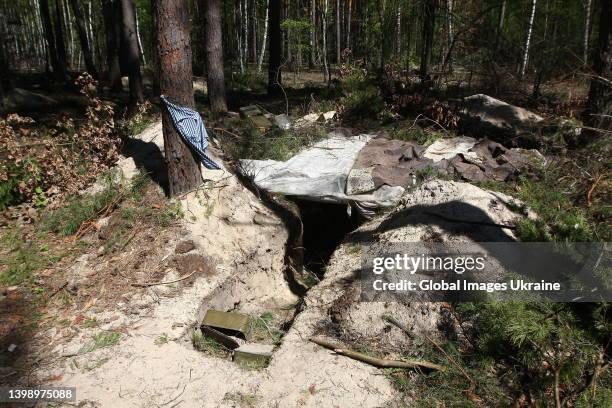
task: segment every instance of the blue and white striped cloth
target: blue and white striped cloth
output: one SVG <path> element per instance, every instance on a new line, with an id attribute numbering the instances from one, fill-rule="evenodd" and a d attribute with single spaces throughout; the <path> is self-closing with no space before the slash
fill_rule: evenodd
<path id="1" fill-rule="evenodd" d="M 208 136 L 202 119 L 199 113 L 195 110 L 177 105 L 171 102 L 163 95 L 159 96 L 165 105 L 171 117 L 176 130 L 194 151 L 204 166 L 209 169 L 220 169 L 220 167 L 204 153 L 208 145 Z"/>

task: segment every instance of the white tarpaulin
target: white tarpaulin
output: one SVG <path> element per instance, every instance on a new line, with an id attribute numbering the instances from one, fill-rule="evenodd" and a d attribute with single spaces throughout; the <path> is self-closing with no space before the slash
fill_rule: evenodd
<path id="1" fill-rule="evenodd" d="M 405 190 L 403 187 L 384 185 L 368 194 L 350 195 L 346 193 L 346 187 L 348 175 L 360 151 L 370 139 L 371 135 L 360 135 L 351 137 L 334 136 L 317 143 L 313 146 L 301 152 L 285 162 L 270 160 L 240 160 L 240 170 L 243 174 L 252 179 L 257 187 L 270 192 L 279 193 L 315 201 L 338 203 L 353 203 L 363 212 L 367 213 L 376 208 L 396 206 Z"/>

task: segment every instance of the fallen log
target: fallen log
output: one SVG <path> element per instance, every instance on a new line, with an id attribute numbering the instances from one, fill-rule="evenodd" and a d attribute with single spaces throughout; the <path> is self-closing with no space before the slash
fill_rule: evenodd
<path id="1" fill-rule="evenodd" d="M 311 338 L 310 341 L 325 348 L 332 350 L 338 354 L 381 368 L 417 368 L 417 367 L 430 369 L 433 370 L 444 371 L 447 369 L 440 365 L 426 361 L 412 360 L 392 360 L 374 357 L 355 351 L 346 349 L 334 342 L 320 338 Z"/>

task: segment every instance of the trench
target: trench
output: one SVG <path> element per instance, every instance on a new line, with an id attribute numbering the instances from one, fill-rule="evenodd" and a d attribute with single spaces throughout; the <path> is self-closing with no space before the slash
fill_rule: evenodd
<path id="1" fill-rule="evenodd" d="M 347 205 L 324 203 L 262 194 L 260 190 L 260 197 L 281 219 L 288 230 L 288 239 L 285 246 L 285 280 L 292 292 L 300 299 L 290 310 L 272 310 L 275 319 L 266 326 L 266 331 L 270 333 L 275 332 L 278 336 L 273 343 L 276 347 L 282 343 L 282 337 L 287 333 L 302 310 L 302 300 L 310 288 L 316 285 L 325 275 L 325 269 L 334 252 L 348 234 L 360 226 L 364 221 L 357 211 L 347 211 Z M 236 304 L 240 303 L 240 296 L 249 291 L 249 283 L 242 280 L 232 280 L 222 284 L 202 302 L 198 313 L 196 330 L 203 325 L 206 313 L 210 309 L 225 311 L 243 311 L 240 309 L 236 310 Z M 251 342 L 248 335 L 238 334 L 231 330 L 221 329 L 220 333 Z M 315 277 L 306 285 L 302 282 L 295 282 L 296 274 L 302 277 L 307 276 Z M 259 322 L 262 315 L 251 310 L 251 321 Z M 269 339 L 264 339 L 263 343 L 270 343 Z"/>
<path id="2" fill-rule="evenodd" d="M 347 234 L 353 231 L 361 225 L 363 221 L 355 210 L 349 214 L 346 205 L 324 203 L 301 200 L 293 200 L 299 208 L 303 228 L 302 235 L 303 257 L 303 264 L 306 269 L 313 273 L 321 280 L 324 276 L 326 266 L 334 252 Z"/>

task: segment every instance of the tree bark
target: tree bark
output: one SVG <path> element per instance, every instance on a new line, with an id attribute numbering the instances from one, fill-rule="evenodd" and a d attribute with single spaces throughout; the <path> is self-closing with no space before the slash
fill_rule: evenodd
<path id="1" fill-rule="evenodd" d="M 341 60 L 341 36 L 340 9 L 340 0 L 336 0 L 336 63 L 339 64 Z"/>
<path id="2" fill-rule="evenodd" d="M 610 18 L 612 14 L 612 0 L 602 0 L 601 5 L 598 41 L 592 56 L 593 66 L 593 77 L 591 81 L 587 106 L 583 116 L 585 122 L 588 126 L 599 129 L 608 131 L 612 130 L 612 37 L 611 30 L 612 22 Z"/>
<path id="3" fill-rule="evenodd" d="M 352 8 L 352 0 L 348 0 L 347 9 L 347 13 L 346 34 L 346 48 L 351 49 L 351 28 Z"/>
<path id="4" fill-rule="evenodd" d="M 266 12 L 264 24 L 263 38 L 257 68 L 257 72 L 261 72 L 262 68 L 263 61 L 265 54 L 267 40 L 268 32 L 269 9 L 269 1 L 271 0 L 267 0 L 266 5 Z"/>
<path id="5" fill-rule="evenodd" d="M 160 90 L 168 99 L 177 104 L 194 108 L 195 104 L 193 93 L 192 62 L 192 53 L 190 41 L 190 32 L 189 9 L 187 0 L 152 0 L 152 7 L 154 19 L 156 26 L 156 44 L 158 57 Z M 183 194 L 199 186 L 202 180 L 200 170 L 200 165 L 191 151 L 178 134 L 166 109 L 162 109 L 162 116 L 165 156 L 168 167 L 169 192 L 171 196 Z"/>
<path id="6" fill-rule="evenodd" d="M 324 69 L 325 80 L 329 87 L 331 79 L 330 69 L 328 60 L 327 31 L 327 19 L 329 8 L 329 3 L 328 5 L 329 0 L 324 0 L 324 9 L 322 15 L 322 57 L 323 61 Z"/>
<path id="7" fill-rule="evenodd" d="M 505 17 L 507 2 L 507 0 L 503 0 L 501 4 L 496 35 L 494 54 L 496 55 L 499 50 L 500 40 L 503 30 L 505 22 Z"/>
<path id="8" fill-rule="evenodd" d="M 81 46 L 85 61 L 86 69 L 94 78 L 97 77 L 97 72 L 94 63 L 92 51 L 88 40 L 84 16 L 77 0 L 70 0 L 70 5 L 72 9 L 76 22 L 77 32 Z"/>
<path id="9" fill-rule="evenodd" d="M 317 41 L 316 40 L 316 0 L 310 0 L 310 25 L 311 23 L 310 30 L 310 43 L 309 64 L 309 68 L 312 69 L 314 68 L 315 64 L 316 57 L 315 57 Z"/>
<path id="10" fill-rule="evenodd" d="M 590 26 L 591 10 L 592 0 L 586 0 L 585 11 L 585 25 L 583 39 L 583 59 L 585 67 L 588 63 L 588 59 L 589 41 Z"/>
<path id="11" fill-rule="evenodd" d="M 526 72 L 529 56 L 529 50 L 532 33 L 535 14 L 537 2 L 537 0 L 533 0 L 532 4 L 532 8 L 530 20 L 528 28 L 528 32 L 524 50 L 523 59 L 519 75 L 521 79 L 523 78 Z"/>
<path id="12" fill-rule="evenodd" d="M 435 24 L 436 0 L 424 0 L 424 6 L 422 34 L 422 43 L 420 67 L 420 75 L 423 80 L 428 76 L 429 65 L 433 43 L 433 39 Z"/>
<path id="13" fill-rule="evenodd" d="M 119 40 L 120 32 L 119 17 L 120 15 L 117 1 L 109 0 L 103 0 L 102 7 L 105 30 L 108 77 L 109 85 L 112 91 L 119 91 L 121 88 L 121 73 L 119 59 Z"/>
<path id="14" fill-rule="evenodd" d="M 281 29 L 280 25 L 281 5 L 281 0 L 269 0 L 269 32 L 268 36 L 270 41 L 269 52 L 268 77 L 268 94 L 278 94 L 281 90 L 282 83 L 281 60 L 281 54 L 282 50 L 281 43 Z"/>
<path id="15" fill-rule="evenodd" d="M 127 71 L 129 79 L 130 97 L 130 104 L 133 108 L 137 104 L 144 102 L 144 92 L 142 78 L 140 68 L 140 53 L 137 36 L 135 13 L 135 6 L 133 0 L 120 0 L 121 14 L 121 39 L 123 43 L 124 54 Z"/>
<path id="16" fill-rule="evenodd" d="M 207 83 L 209 103 L 213 114 L 218 114 L 227 112 L 224 77 L 222 41 L 221 16 L 220 12 L 221 0 L 201 0 L 201 4 L 205 14 L 205 49 L 207 73 Z"/>
<path id="17" fill-rule="evenodd" d="M 63 81 L 65 80 L 65 75 L 67 70 L 66 65 L 66 58 L 65 49 L 63 46 L 63 38 L 58 38 L 61 34 L 61 27 L 58 15 L 55 21 L 55 28 L 52 22 L 51 16 L 49 8 L 48 0 L 40 0 L 41 10 L 49 50 L 51 65 L 55 75 L 58 80 Z"/>

